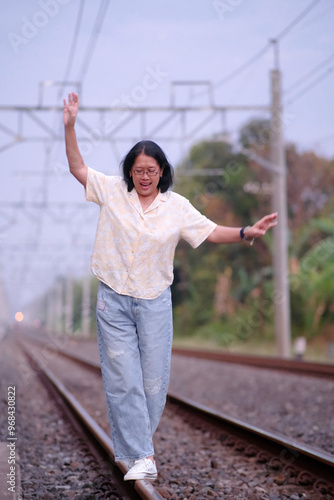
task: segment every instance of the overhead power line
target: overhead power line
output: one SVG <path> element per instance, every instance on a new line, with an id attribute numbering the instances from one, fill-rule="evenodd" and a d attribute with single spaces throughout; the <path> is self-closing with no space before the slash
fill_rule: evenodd
<path id="1" fill-rule="evenodd" d="M 330 66 L 332 67 L 327 68 L 325 72 L 324 72 L 315 80 L 309 85 L 293 96 L 285 103 L 288 105 L 296 101 L 320 83 L 331 74 L 334 70 L 334 66 Z"/>
<path id="2" fill-rule="evenodd" d="M 85 0 L 80 0 L 76 23 L 70 49 L 66 66 L 63 78 L 59 86 L 55 104 L 58 105 L 60 100 L 63 96 L 64 88 L 67 82 L 69 82 L 69 78 L 74 59 L 75 59 L 75 52 L 79 35 L 81 24 L 83 12 L 84 8 Z M 62 123 L 62 118 L 59 122 L 58 112 L 55 117 L 54 124 L 55 129 L 58 124 L 58 132 L 60 133 L 63 126 Z M 59 144 L 57 149 L 59 151 Z M 50 155 L 51 157 L 51 150 Z"/>
<path id="3" fill-rule="evenodd" d="M 313 75 L 329 63 L 334 57 L 334 53 L 328 57 L 304 75 L 285 90 L 285 94 L 290 93 L 294 88 L 306 83 L 306 80 L 313 76 Z"/>
<path id="4" fill-rule="evenodd" d="M 97 40 L 101 30 L 109 4 L 110 0 L 101 0 L 100 6 L 98 11 L 92 31 L 88 44 L 85 55 L 83 59 L 81 67 L 79 73 L 78 81 L 82 82 L 87 72 L 91 58 L 93 54 Z"/>
<path id="5" fill-rule="evenodd" d="M 228 75 L 214 84 L 213 86 L 216 88 L 226 83 L 234 78 L 244 71 L 249 67 L 256 62 L 272 47 L 272 43 L 268 42 L 262 49 L 249 59 L 240 66 L 234 70 Z M 275 40 L 280 40 L 284 37 L 305 17 L 321 0 L 313 0 L 308 6 L 275 37 L 272 38 Z"/>
<path id="6" fill-rule="evenodd" d="M 303 10 L 298 16 L 281 31 L 275 38 L 276 40 L 280 40 L 285 36 L 303 19 L 316 5 L 320 3 L 321 0 L 313 0 L 310 5 Z"/>
<path id="7" fill-rule="evenodd" d="M 237 76 L 258 60 L 268 51 L 272 44 L 268 42 L 265 47 L 264 47 L 257 53 L 239 67 L 237 68 L 228 75 L 213 85 L 216 88 L 226 83 Z"/>
<path id="8" fill-rule="evenodd" d="M 80 0 L 79 8 L 78 10 L 76 23 L 70 49 L 66 66 L 63 78 L 62 83 L 59 87 L 56 102 L 56 106 L 59 102 L 59 101 L 63 96 L 64 89 L 66 82 L 69 82 L 70 73 L 72 68 L 75 57 L 75 53 L 78 39 L 80 30 L 83 13 L 85 4 L 85 0 Z M 59 132 L 62 127 L 62 120 L 59 125 Z"/>
<path id="9" fill-rule="evenodd" d="M 63 78 L 63 82 L 69 81 L 70 74 L 73 64 L 75 57 L 75 53 L 81 25 L 85 3 L 85 0 L 80 0 L 80 1 L 75 28 L 72 41 L 70 50 L 66 67 Z M 58 101 L 62 97 L 63 85 L 59 90 L 58 97 Z"/>
<path id="10" fill-rule="evenodd" d="M 72 67 L 80 29 L 85 0 L 80 0 L 76 23 L 66 66 L 63 80 L 58 89 L 56 100 L 56 106 L 63 94 L 65 83 L 68 81 L 70 72 Z M 33 238 L 34 255 L 38 260 L 40 257 L 40 249 L 42 228 L 44 223 L 45 210 L 38 210 L 36 216 L 37 224 L 35 234 Z M 53 145 L 52 143 L 47 146 L 46 153 L 45 168 L 43 172 L 43 177 L 44 177 L 42 186 L 44 202 L 46 202 L 48 197 L 48 170 L 51 160 Z M 28 276 L 33 266 L 33 258 L 25 258 L 26 264 L 22 273 L 24 279 Z M 57 122 L 59 133 L 62 127 L 62 119 L 60 123 L 58 113 L 55 114 L 53 129 L 57 128 Z M 27 250 L 24 250 L 23 255 L 27 255 Z M 56 147 L 58 151 L 60 146 L 59 144 Z"/>

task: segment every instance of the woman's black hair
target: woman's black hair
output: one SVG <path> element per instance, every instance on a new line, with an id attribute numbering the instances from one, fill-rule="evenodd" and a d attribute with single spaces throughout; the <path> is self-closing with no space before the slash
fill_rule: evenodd
<path id="1" fill-rule="evenodd" d="M 142 153 L 155 159 L 163 171 L 162 176 L 157 187 L 161 190 L 162 193 L 166 192 L 173 184 L 174 171 L 165 154 L 161 148 L 155 142 L 148 140 L 143 140 L 134 145 L 132 148 L 124 158 L 121 163 L 121 167 L 123 171 L 123 177 L 127 185 L 129 193 L 134 188 L 134 184 L 130 172 L 137 157 Z"/>

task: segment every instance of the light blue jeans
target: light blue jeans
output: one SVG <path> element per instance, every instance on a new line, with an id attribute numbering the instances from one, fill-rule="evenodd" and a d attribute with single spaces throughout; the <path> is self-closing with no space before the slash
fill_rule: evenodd
<path id="1" fill-rule="evenodd" d="M 170 288 L 166 289 L 158 298 L 150 300 L 139 299 L 119 294 L 100 281 L 98 292 L 96 313 L 97 321 L 97 335 L 101 366 L 116 461 L 127 459 L 137 459 L 153 455 L 154 451 L 152 438 L 160 420 L 165 405 L 169 379 L 173 328 L 171 294 Z"/>

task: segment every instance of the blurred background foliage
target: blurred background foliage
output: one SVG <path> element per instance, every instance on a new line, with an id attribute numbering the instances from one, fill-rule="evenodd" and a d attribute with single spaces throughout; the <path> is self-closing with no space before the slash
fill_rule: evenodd
<path id="1" fill-rule="evenodd" d="M 270 232 L 251 247 L 245 244 L 219 245 L 205 242 L 194 250 L 187 244 L 181 241 L 176 251 L 175 262 L 175 279 L 173 285 L 175 336 L 176 342 L 185 343 L 193 342 L 233 348 L 248 342 L 274 342 L 274 318 L 273 303 L 274 299 L 272 261 L 272 236 Z M 294 144 L 287 144 L 286 149 L 288 196 L 291 308 L 292 338 L 303 335 L 312 340 L 317 336 L 323 336 L 328 340 L 334 340 L 334 227 L 333 212 L 334 162 L 316 155 L 312 152 L 299 152 Z M 189 154 L 177 168 L 174 190 L 188 198 L 198 210 L 217 223 L 228 226 L 241 226 L 250 225 L 271 211 L 271 177 L 269 172 L 233 149 L 232 145 L 218 140 L 203 141 L 193 146 Z M 254 119 L 245 125 L 240 132 L 239 145 L 251 149 L 264 159 L 269 159 L 270 130 L 268 120 Z M 201 174 L 194 176 L 179 174 L 190 169 Z M 211 169 L 221 169 L 222 173 L 218 175 L 209 175 Z"/>
<path id="2" fill-rule="evenodd" d="M 180 241 L 175 254 L 174 282 L 172 286 L 174 313 L 175 344 L 213 347 L 267 354 L 275 354 L 274 323 L 274 297 L 272 259 L 272 235 L 269 231 L 263 238 L 256 240 L 253 246 L 241 243 L 226 245 L 217 245 L 205 241 L 196 249 L 192 249 L 185 241 Z M 334 161 L 320 157 L 311 152 L 299 152 L 294 144 L 287 144 L 286 151 L 289 227 L 289 253 L 292 337 L 304 336 L 311 342 L 319 338 L 328 343 L 334 342 L 334 217 Z M 219 224 L 229 226 L 248 226 L 271 211 L 271 177 L 269 172 L 217 137 L 194 145 L 187 156 L 176 168 L 174 190 L 189 199 L 200 212 Z M 270 128 L 267 120 L 253 119 L 240 130 L 239 145 L 252 150 L 265 159 L 269 159 Z M 82 282 L 78 279 L 74 285 L 74 331 L 81 331 L 81 318 Z M 95 320 L 95 309 L 98 280 L 92 276 L 90 292 L 91 331 L 96 333 Z M 219 169 L 221 173 L 212 175 L 212 169 Z M 197 171 L 199 175 L 185 175 Z"/>

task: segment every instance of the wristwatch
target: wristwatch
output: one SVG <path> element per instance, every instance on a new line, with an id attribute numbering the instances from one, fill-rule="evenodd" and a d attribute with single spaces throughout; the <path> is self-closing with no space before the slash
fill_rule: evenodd
<path id="1" fill-rule="evenodd" d="M 254 241 L 254 238 L 247 238 L 246 231 L 251 227 L 249 226 L 245 226 L 247 227 L 242 227 L 240 231 L 240 236 L 243 241 L 247 242 L 251 245 L 253 245 Z"/>

